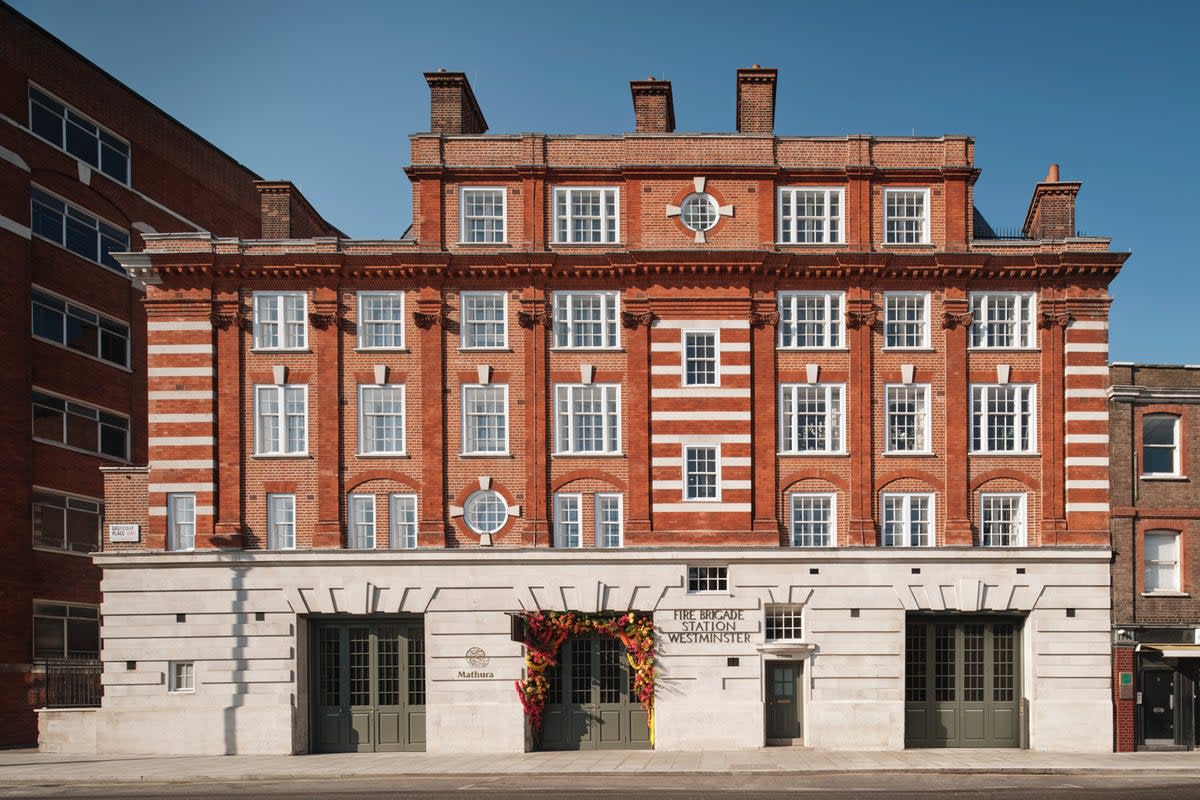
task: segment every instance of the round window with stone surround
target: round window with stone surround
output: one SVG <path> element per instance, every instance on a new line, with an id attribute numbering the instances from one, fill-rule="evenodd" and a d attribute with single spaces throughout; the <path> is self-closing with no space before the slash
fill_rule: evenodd
<path id="1" fill-rule="evenodd" d="M 695 232 L 706 232 L 712 229 L 718 221 L 719 209 L 717 202 L 712 196 L 706 193 L 694 192 L 685 198 L 680 207 L 680 218 L 685 227 Z"/>
<path id="2" fill-rule="evenodd" d="M 481 535 L 493 534 L 502 528 L 507 520 L 508 514 L 508 505 L 500 494 L 491 490 L 481 490 L 473 493 L 468 497 L 464 505 L 463 512 L 465 522 L 472 531 Z"/>

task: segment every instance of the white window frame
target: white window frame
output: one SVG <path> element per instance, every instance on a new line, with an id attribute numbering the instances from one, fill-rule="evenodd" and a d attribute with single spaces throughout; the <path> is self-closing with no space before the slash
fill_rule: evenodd
<path id="1" fill-rule="evenodd" d="M 779 432 L 779 453 L 788 455 L 844 454 L 847 418 L 845 396 L 845 384 L 780 384 L 778 428 Z M 823 393 L 823 401 L 825 405 L 824 419 L 826 447 L 822 449 L 802 449 L 798 447 L 801 440 L 799 419 L 801 415 L 796 412 L 797 398 L 801 391 L 815 391 Z M 793 410 L 790 417 L 786 409 L 789 401 Z"/>
<path id="2" fill-rule="evenodd" d="M 298 457 L 308 455 L 308 384 L 255 384 L 254 389 L 254 428 L 255 456 Z M 303 398 L 302 431 L 303 450 L 289 450 L 287 397 L 290 390 L 299 390 Z M 278 449 L 269 450 L 264 448 L 264 439 L 267 429 L 265 423 L 268 418 L 261 409 L 262 395 L 267 393 L 276 393 L 277 411 L 269 414 L 277 428 Z"/>
<path id="3" fill-rule="evenodd" d="M 190 552 L 195 550 L 197 508 L 195 493 L 167 493 L 166 498 L 167 536 L 167 550 L 175 552 Z"/>
<path id="4" fill-rule="evenodd" d="M 764 641 L 768 643 L 779 642 L 803 642 L 804 621 L 803 616 L 804 606 L 797 604 L 776 603 L 774 604 L 764 604 Z M 792 630 L 800 635 L 788 636 L 778 636 L 779 630 Z M 772 635 L 772 628 L 775 628 L 776 635 Z"/>
<path id="5" fill-rule="evenodd" d="M 721 345 L 719 329 L 683 329 L 681 333 L 681 386 L 686 387 L 697 387 L 701 388 L 716 387 L 721 386 Z M 713 341 L 712 374 L 712 382 L 699 383 L 690 381 L 689 366 L 693 361 L 698 364 L 709 359 L 693 359 L 689 357 L 689 339 L 697 336 L 711 336 Z"/>
<path id="6" fill-rule="evenodd" d="M 31 288 L 31 334 L 33 338 L 100 362 L 130 372 L 131 340 L 131 330 L 128 323 L 33 284 Z M 67 325 L 71 318 L 92 325 L 96 331 L 95 353 L 77 348 L 68 342 Z M 53 338 L 38 333 L 34 319 L 39 306 L 49 313 L 59 316 L 58 334 Z M 121 363 L 104 357 L 101 344 L 106 335 L 124 340 L 124 359 Z"/>
<path id="7" fill-rule="evenodd" d="M 463 506 L 463 519 L 468 528 L 474 533 L 481 536 L 496 534 L 508 524 L 509 514 L 509 507 L 501 494 L 493 489 L 484 490 L 480 489 L 468 496 Z M 473 517 L 479 503 L 486 499 L 498 503 L 504 510 L 499 525 L 492 529 L 486 530 L 476 524 Z"/>
<path id="8" fill-rule="evenodd" d="M 981 350 L 1032 350 L 1037 348 L 1036 313 L 1037 295 L 1032 292 L 1008 292 L 990 291 L 988 292 L 971 292 L 969 296 L 972 321 L 970 332 L 970 348 Z M 988 320 L 988 315 L 995 302 L 1002 299 L 1014 301 L 1016 318 L 1010 322 Z M 993 327 L 1011 325 L 1014 344 L 1006 345 L 989 344 L 989 339 L 993 338 Z"/>
<path id="9" fill-rule="evenodd" d="M 296 498 L 294 493 L 267 493 L 268 549 L 275 550 L 294 550 L 296 546 Z"/>
<path id="10" fill-rule="evenodd" d="M 394 550 L 401 549 L 416 549 L 418 545 L 418 534 L 420 509 L 418 504 L 417 495 L 413 493 L 391 493 L 389 497 L 389 548 Z M 399 506 L 411 504 L 411 520 L 402 520 L 402 516 L 410 513 Z"/>
<path id="11" fill-rule="evenodd" d="M 1141 479 L 1149 478 L 1180 477 L 1182 473 L 1181 444 L 1180 440 L 1181 428 L 1181 418 L 1179 414 L 1164 412 L 1151 412 L 1141 415 L 1141 434 L 1140 438 L 1141 448 L 1139 455 Z M 1172 470 L 1168 472 L 1149 472 L 1146 468 L 1146 451 L 1148 447 L 1159 449 L 1167 449 L 1167 445 L 1156 444 L 1148 445 L 1145 440 L 1145 429 L 1147 420 L 1151 418 L 1170 418 L 1172 422 L 1172 443 L 1169 447 L 1172 453 Z"/>
<path id="12" fill-rule="evenodd" d="M 131 186 L 132 158 L 132 150 L 130 141 L 94 121 L 89 115 L 81 113 L 71 105 L 36 83 L 29 82 L 27 94 L 29 118 L 28 130 L 34 135 L 82 162 L 90 165 L 98 172 L 125 186 Z M 33 119 L 34 115 L 33 106 L 35 102 L 58 116 L 56 110 L 47 108 L 46 104 L 33 96 L 34 91 L 41 94 L 49 101 L 63 106 L 61 133 L 58 141 L 47 138 L 34 129 Z M 74 125 L 82 130 L 82 123 L 97 128 L 94 134 L 97 144 L 97 158 L 95 162 L 67 149 L 67 127 L 75 122 L 69 118 L 73 115 L 79 118 L 79 122 Z M 125 159 L 124 175 L 116 175 L 104 169 L 103 150 L 105 146 L 115 151 Z M 118 147 L 114 147 L 112 142 L 105 141 L 106 136 L 118 145 L 124 145 L 124 153 L 120 153 Z"/>
<path id="13" fill-rule="evenodd" d="M 509 454 L 510 414 L 508 384 L 463 384 L 461 392 L 461 454 L 469 456 L 504 456 Z M 468 407 L 468 395 L 477 390 L 500 390 L 503 398 L 503 449 L 487 450 L 472 449 L 468 447 L 474 414 L 470 413 Z"/>
<path id="14" fill-rule="evenodd" d="M 195 682 L 195 661 L 170 661 L 168 671 L 169 684 L 168 691 L 173 694 L 194 694 L 196 689 Z"/>
<path id="15" fill-rule="evenodd" d="M 555 384 L 554 389 L 554 403 L 555 455 L 621 455 L 621 445 L 621 384 Z M 578 425 L 577 396 L 584 390 L 599 391 L 603 396 L 602 449 L 594 450 L 581 449 Z M 563 408 L 565 402 L 567 411 L 564 419 Z"/>
<path id="16" fill-rule="evenodd" d="M 722 476 L 721 447 L 720 443 L 682 444 L 682 460 L 681 464 L 682 478 L 682 499 L 686 502 L 714 503 L 721 502 L 722 490 Z M 689 461 L 689 452 L 694 450 L 713 450 L 714 456 L 715 496 L 691 496 Z"/>
<path id="17" fill-rule="evenodd" d="M 30 228 L 31 236 L 59 247 L 86 261 L 102 266 L 124 277 L 129 278 L 127 271 L 108 253 L 129 251 L 131 247 L 130 232 L 119 225 L 77 205 L 35 184 L 30 185 Z M 94 230 L 96 255 L 72 247 L 72 240 L 67 236 L 70 221 L 87 228 L 90 235 Z M 40 230 L 37 217 L 45 213 L 36 211 L 35 204 L 49 210 L 51 203 L 61 204 L 61 209 L 56 205 L 51 211 L 62 218 L 58 227 L 58 235 L 53 239 Z M 109 245 L 106 253 L 105 244 Z"/>
<path id="18" fill-rule="evenodd" d="M 563 350 L 617 350 L 621 347 L 619 318 L 620 304 L 619 291 L 553 291 L 552 296 L 552 317 L 554 332 L 554 349 Z M 599 345 L 575 343 L 578 332 L 572 304 L 572 297 L 593 296 L 601 300 L 601 320 L 603 344 Z"/>
<path id="19" fill-rule="evenodd" d="M 1028 517 L 1027 494 L 1015 492 L 1004 492 L 1002 493 L 981 493 L 979 511 L 979 530 L 981 547 L 1027 547 Z M 994 524 L 989 521 L 989 501 L 1013 500 L 1017 501 L 1016 515 L 1013 520 L 1015 531 L 1007 533 L 1014 540 L 1006 544 L 998 544 L 991 541 L 987 531 L 989 524 Z"/>
<path id="20" fill-rule="evenodd" d="M 880 547 L 932 547 L 936 542 L 937 537 L 936 518 L 936 497 L 934 493 L 910 492 L 906 493 L 885 493 L 880 495 L 880 515 L 882 520 L 880 530 Z M 912 516 L 912 503 L 914 499 L 928 499 L 928 542 L 913 545 Z M 903 518 L 900 543 L 888 542 L 886 526 L 887 514 L 886 509 L 889 501 L 900 501 Z"/>
<path id="21" fill-rule="evenodd" d="M 845 292 L 839 291 L 811 291 L 797 292 L 789 291 L 779 293 L 777 300 L 779 313 L 778 338 L 778 349 L 789 350 L 834 350 L 845 349 L 844 326 Z M 800 302 L 812 298 L 819 299 L 823 305 L 824 322 L 806 321 L 802 324 L 809 326 L 820 325 L 819 337 L 823 342 L 815 345 L 798 344 L 800 337 L 796 329 L 799 324 L 796 319 Z"/>
<path id="22" fill-rule="evenodd" d="M 620 194 L 619 187 L 609 186 L 561 186 L 554 189 L 552 203 L 553 238 L 552 242 L 556 244 L 614 244 L 620 242 Z M 597 240 L 579 240 L 575 238 L 573 204 L 575 192 L 601 192 L 601 238 Z M 610 215 L 607 210 L 610 194 L 612 199 L 613 210 Z M 560 223 L 565 223 L 565 238 L 560 228 Z M 565 210 L 560 211 L 560 198 Z"/>
<path id="23" fill-rule="evenodd" d="M 376 496 L 371 493 L 348 493 L 347 498 L 347 549 L 358 550 L 365 550 L 376 549 L 377 545 L 378 519 Z M 370 519 L 366 519 L 363 515 L 369 509 Z M 369 542 L 366 532 L 369 526 Z"/>
<path id="24" fill-rule="evenodd" d="M 836 493 L 795 492 L 790 494 L 788 505 L 788 519 L 789 543 L 791 547 L 801 548 L 834 547 L 838 546 L 837 513 L 837 502 Z M 825 536 L 827 540 L 824 544 L 801 543 L 796 524 L 797 500 L 822 500 L 828 502 L 828 524 Z"/>
<path id="25" fill-rule="evenodd" d="M 1037 423 L 1038 401 L 1036 384 L 970 384 L 970 454 L 1033 454 L 1037 452 Z M 988 408 L 992 393 L 1010 389 L 1016 393 L 1013 430 L 1013 449 L 991 448 L 987 435 L 991 413 Z M 1023 399 L 1021 395 L 1026 393 L 1029 410 L 1027 422 L 1020 409 Z M 1029 447 L 1021 449 L 1021 439 L 1027 439 Z"/>
<path id="26" fill-rule="evenodd" d="M 889 291 L 884 293 L 884 350 L 922 350 L 930 348 L 930 334 L 931 296 L 929 291 Z M 922 317 L 919 321 L 909 320 L 891 320 L 892 303 L 897 300 L 919 298 L 923 301 Z M 905 326 L 914 324 L 920 325 L 921 336 L 918 344 L 892 344 L 893 335 L 901 339 L 899 330 L 893 332 L 893 326 Z"/>
<path id="27" fill-rule="evenodd" d="M 554 493 L 554 517 L 553 548 L 571 548 L 576 549 L 582 547 L 583 541 L 583 508 L 582 495 L 578 493 Z"/>
<path id="28" fill-rule="evenodd" d="M 824 186 L 787 186 L 777 189 L 777 243 L 784 246 L 799 245 L 833 245 L 845 243 L 845 215 L 844 188 Z M 801 217 L 797 212 L 797 194 L 810 193 L 823 193 L 822 204 L 823 214 L 815 217 L 805 216 Z M 798 222 L 802 220 L 819 220 L 821 224 L 821 238 L 811 241 L 799 241 L 797 237 L 798 233 Z M 830 196 L 836 196 L 839 212 L 835 215 L 830 212 Z M 831 223 L 837 221 L 837 230 L 834 236 L 830 234 Z M 791 209 L 791 216 L 784 216 L 785 205 Z"/>
<path id="29" fill-rule="evenodd" d="M 885 425 L 884 453 L 888 455 L 927 455 L 932 453 L 931 436 L 931 388 L 929 384 L 886 384 L 885 389 L 885 401 L 884 405 Z M 921 393 L 920 403 L 922 407 L 918 412 L 914 412 L 917 416 L 915 426 L 918 438 L 913 448 L 894 448 L 893 423 L 899 413 L 893 411 L 893 398 L 895 393 L 901 391 L 909 392 L 914 391 Z M 905 416 L 910 412 L 904 411 Z"/>
<path id="30" fill-rule="evenodd" d="M 1182 592 L 1182 571 L 1181 567 L 1182 553 L 1182 532 L 1169 529 L 1152 529 L 1144 532 L 1143 537 L 1142 558 L 1143 566 L 1142 570 L 1143 576 L 1142 590 L 1144 594 L 1162 594 L 1177 595 Z M 1151 537 L 1172 540 L 1174 556 L 1173 560 L 1156 559 L 1152 561 L 1149 557 L 1149 544 Z M 1147 580 L 1151 567 L 1158 568 L 1169 567 L 1171 586 L 1157 586 L 1150 588 Z"/>
<path id="31" fill-rule="evenodd" d="M 594 495 L 594 511 L 595 547 L 603 549 L 615 549 L 623 547 L 623 524 L 624 520 L 623 513 L 623 495 L 619 493 L 601 492 Z M 602 504 L 608 501 L 616 501 L 616 543 L 610 543 L 604 534 L 604 527 L 605 523 L 603 519 Z"/>
<path id="32" fill-rule="evenodd" d="M 696 565 L 687 565 L 685 575 L 685 588 L 687 594 L 729 594 L 729 584 L 728 565 L 700 564 Z M 705 584 L 712 583 L 716 584 L 715 588 L 693 588 L 693 585 L 699 586 L 701 583 Z"/>
<path id="33" fill-rule="evenodd" d="M 462 186 L 459 191 L 460 244 L 503 244 L 507 242 L 507 186 Z M 499 238 L 468 239 L 468 222 L 472 219 L 494 219 L 494 217 L 468 217 L 466 210 L 467 194 L 471 192 L 500 192 Z"/>
<path id="34" fill-rule="evenodd" d="M 884 244 L 888 246 L 904 246 L 927 245 L 931 243 L 931 222 L 930 189 L 926 187 L 894 187 L 884 189 L 882 199 L 882 214 L 883 222 L 882 231 Z M 888 224 L 891 219 L 889 212 L 889 199 L 892 194 L 919 193 L 922 197 L 922 212 L 920 242 L 909 242 L 894 240 L 888 228 Z M 899 217 L 898 219 L 905 220 L 912 219 L 911 217 Z"/>
<path id="35" fill-rule="evenodd" d="M 356 298 L 357 308 L 357 349 L 363 351 L 402 351 L 406 349 L 407 334 L 405 312 L 406 300 L 404 291 L 359 291 Z M 399 319 L 376 320 L 368 319 L 364 311 L 366 307 L 365 301 L 374 298 L 384 298 L 399 302 Z M 379 345 L 371 344 L 371 328 L 375 325 L 399 325 L 399 343 Z"/>
<path id="36" fill-rule="evenodd" d="M 508 293 L 501 291 L 462 291 L 460 296 L 461 337 L 460 344 L 461 350 L 507 350 L 509 346 L 508 341 Z M 474 344 L 470 341 L 470 333 L 472 324 L 492 324 L 494 321 L 475 322 L 470 319 L 467 312 L 468 305 L 467 300 L 474 298 L 499 298 L 501 302 L 501 342 L 497 344 L 480 345 Z"/>
<path id="37" fill-rule="evenodd" d="M 407 421 L 406 388 L 405 384 L 391 384 L 360 384 L 358 394 L 358 456 L 404 456 L 406 452 L 406 427 Z M 396 427 L 398 448 L 394 449 L 378 449 L 378 441 L 374 449 L 368 447 L 368 417 L 399 417 L 399 422 Z M 384 414 L 373 411 L 369 411 L 366 396 L 375 390 L 398 391 L 400 399 L 400 409 L 398 414 Z"/>
<path id="38" fill-rule="evenodd" d="M 303 351 L 307 349 L 307 293 L 302 291 L 261 292 L 257 291 L 252 294 L 253 310 L 253 334 L 255 351 Z M 289 321 L 286 316 L 287 310 L 285 298 L 301 298 L 300 321 Z M 264 305 L 269 302 L 275 304 L 278 316 L 276 320 L 267 322 L 262 319 Z M 268 328 L 275 328 L 278 344 L 274 345 L 263 344 Z M 298 341 L 293 341 L 293 334 L 297 323 L 299 332 Z"/>

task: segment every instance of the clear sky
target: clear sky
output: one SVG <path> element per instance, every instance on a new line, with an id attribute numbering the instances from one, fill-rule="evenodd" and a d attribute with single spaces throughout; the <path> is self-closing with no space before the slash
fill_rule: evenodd
<path id="1" fill-rule="evenodd" d="M 20 11 L 265 178 L 293 180 L 327 219 L 355 238 L 398 238 L 411 220 L 407 135 L 428 129 L 428 92 L 421 72 L 441 68 L 467 72 L 492 132 L 612 133 L 633 129 L 629 81 L 650 76 L 672 80 L 679 131 L 733 131 L 736 69 L 756 63 L 780 69 L 775 131 L 784 135 L 965 133 L 976 137 L 976 204 L 995 228 L 1020 227 L 1035 183 L 1058 161 L 1064 180 L 1082 180 L 1076 223 L 1084 234 L 1111 236 L 1114 249 L 1134 252 L 1112 287 L 1111 359 L 1200 365 L 1199 133 L 1200 127 L 1200 3 L 1193 0 L 1002 0 L 809 1 L 560 2 L 395 2 L 288 0 L 8 0 Z"/>

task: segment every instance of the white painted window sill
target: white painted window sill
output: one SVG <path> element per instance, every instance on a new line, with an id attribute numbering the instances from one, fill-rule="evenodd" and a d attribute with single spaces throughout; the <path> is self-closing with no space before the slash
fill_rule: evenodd
<path id="1" fill-rule="evenodd" d="M 1191 593 L 1167 591 L 1156 591 L 1154 592 L 1145 592 L 1141 593 L 1141 596 L 1147 598 L 1191 598 Z"/>
<path id="2" fill-rule="evenodd" d="M 1153 474 L 1139 476 L 1139 479 L 1143 481 L 1159 481 L 1174 482 L 1189 481 L 1188 477 L 1184 475 Z"/>

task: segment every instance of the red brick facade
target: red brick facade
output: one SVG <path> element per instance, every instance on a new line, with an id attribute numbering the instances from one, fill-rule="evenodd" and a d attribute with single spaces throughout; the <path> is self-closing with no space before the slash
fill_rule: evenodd
<path id="1" fill-rule="evenodd" d="M 84 552 L 33 545 L 31 514 L 34 489 L 96 503 L 105 493 L 99 467 L 121 465 L 122 459 L 86 452 L 96 431 L 70 441 L 86 446 L 71 449 L 31 435 L 31 393 L 37 391 L 83 404 L 128 421 L 128 462 L 146 464 L 146 331 L 142 288 L 128 277 L 49 239 L 32 215 L 31 197 L 38 191 L 124 233 L 132 250 L 142 249 L 142 233 L 208 230 L 224 235 L 254 237 L 260 234 L 259 195 L 253 174 L 5 4 L 0 4 L 0 292 L 3 302 L 0 324 L 7 345 L 0 376 L 7 388 L 0 400 L 0 445 L 6 454 L 6 468 L 0 475 L 0 599 L 6 612 L 0 628 L 0 746 L 33 743 L 37 737 L 34 707 L 42 702 L 39 670 L 34 665 L 33 602 L 99 606 L 99 572 Z M 123 182 L 35 132 L 31 116 L 31 89 L 90 121 L 128 145 L 128 180 Z M 69 332 L 61 343 L 31 333 L 34 291 L 129 328 L 129 364 L 119 366 L 97 357 L 95 340 Z M 333 230 L 323 224 L 302 226 L 305 237 Z M 315 217 L 314 212 L 301 210 L 299 217 Z"/>
<path id="2" fill-rule="evenodd" d="M 1175 720 L 1177 745 L 1196 746 L 1194 689 L 1200 657 L 1200 598 L 1200 496 L 1196 489 L 1196 476 L 1200 474 L 1200 368 L 1119 363 L 1111 366 L 1110 425 L 1112 448 L 1112 505 L 1111 536 L 1114 553 L 1112 572 L 1112 621 L 1116 633 L 1113 659 L 1124 659 L 1134 673 L 1136 690 L 1140 696 L 1144 669 L 1169 669 L 1179 674 L 1175 706 L 1191 705 L 1190 713 Z M 1165 570 L 1165 586 L 1147 586 L 1147 533 L 1175 536 L 1174 565 Z M 1156 438 L 1174 451 L 1174 464 L 1147 463 L 1146 416 L 1174 422 L 1170 435 Z M 1128 729 L 1118 728 L 1118 751 L 1132 750 L 1144 744 L 1144 729 L 1131 722 Z M 1144 704 L 1118 700 L 1118 709 L 1127 704 L 1131 719 L 1143 724 Z M 1135 659 L 1132 649 L 1140 643 Z"/>
<path id="3" fill-rule="evenodd" d="M 713 545 L 779 546 L 789 541 L 788 501 L 795 490 L 835 494 L 838 546 L 879 546 L 883 493 L 927 492 L 935 495 L 933 545 L 979 545 L 981 493 L 1024 494 L 1029 546 L 1106 546 L 1108 539 L 1106 372 L 1108 285 L 1126 256 L 1108 252 L 1106 240 L 1057 237 L 1007 241 L 974 238 L 972 188 L 977 175 L 971 138 L 791 138 L 760 135 L 773 118 L 774 70 L 739 72 L 739 112 L 755 135 L 697 134 L 609 136 L 482 135 L 471 89 L 458 73 L 430 73 L 434 132 L 412 136 L 414 239 L 387 243 L 316 241 L 281 245 L 176 237 L 149 240 L 147 315 L 150 321 L 151 414 L 169 415 L 150 424 L 154 463 L 148 483 L 151 549 L 166 543 L 166 495 L 181 485 L 196 495 L 196 547 L 265 547 L 266 494 L 295 494 L 297 547 L 344 547 L 348 493 L 416 491 L 420 506 L 420 547 L 479 546 L 458 510 L 484 478 L 514 510 L 491 544 L 543 548 L 552 544 L 554 493 L 623 495 L 624 546 Z M 620 385 L 620 446 L 614 454 L 555 455 L 555 386 L 587 383 Z M 780 384 L 844 385 L 844 445 L 834 453 L 779 454 Z M 971 447 L 971 386 L 1034 385 L 1036 440 L 1025 453 L 979 455 Z M 255 456 L 255 387 L 280 383 L 307 386 L 307 451 L 295 457 Z M 1036 299 L 1035 346 L 1001 350 L 970 347 L 971 292 L 1028 292 Z M 618 293 L 617 346 L 583 350 L 555 346 L 553 294 L 569 290 Z M 375 383 L 379 367 L 405 389 L 405 453 L 397 457 L 358 456 L 358 386 Z M 844 292 L 841 345 L 822 349 L 779 348 L 780 296 L 800 290 Z M 777 240 L 781 187 L 841 189 L 844 242 L 788 245 Z M 616 243 L 570 244 L 556 240 L 555 189 L 610 186 L 620 199 Z M 507 386 L 507 452 L 494 456 L 462 455 L 462 387 L 479 383 L 480 367 L 488 367 L 490 384 Z M 885 386 L 928 384 L 931 430 L 927 454 L 886 454 Z M 300 291 L 305 299 L 306 346 L 296 351 L 253 348 L 254 292 Z M 405 346 L 387 351 L 360 350 L 358 291 L 403 291 Z M 461 348 L 463 291 L 504 292 L 508 347 L 483 353 Z M 681 446 L 699 435 L 720 445 L 720 502 L 681 504 Z M 718 330 L 721 382 L 709 392 L 680 389 L 681 331 Z M 891 292 L 928 292 L 926 346 L 885 347 L 886 297 Z M 927 189 L 927 239 L 914 245 L 886 243 L 886 189 Z M 503 189 L 503 242 L 463 243 L 463 187 Z M 703 191 L 723 210 L 700 243 L 677 210 L 690 194 Z M 653 112 L 664 130 L 673 114 L 638 105 L 647 82 L 634 82 L 638 120 Z"/>

